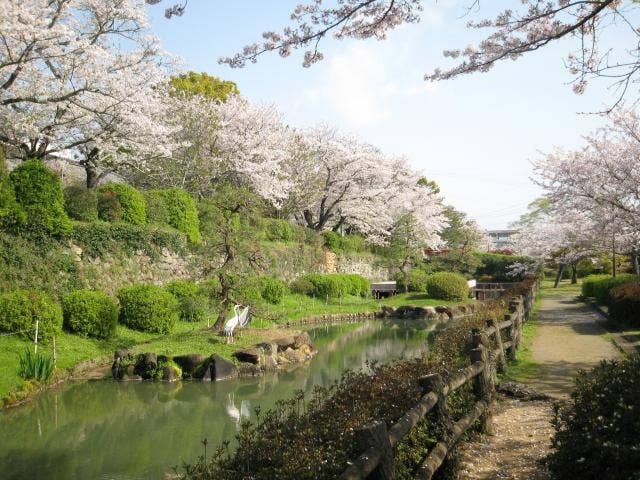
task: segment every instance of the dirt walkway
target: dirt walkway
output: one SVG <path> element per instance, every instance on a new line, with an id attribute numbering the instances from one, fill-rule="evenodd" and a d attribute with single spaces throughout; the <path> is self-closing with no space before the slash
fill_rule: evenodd
<path id="1" fill-rule="evenodd" d="M 599 317 L 593 310 L 569 296 L 545 297 L 541 305 L 539 316 L 540 323 L 530 347 L 534 361 L 541 366 L 540 377 L 527 382 L 527 387 L 558 399 L 567 398 L 573 386 L 573 381 L 578 370 L 591 368 L 604 358 L 614 358 L 622 356 L 618 350 L 602 336 L 603 330 L 599 323 Z M 459 480 L 483 480 L 498 479 L 521 480 L 545 480 L 549 478 L 548 473 L 540 461 L 547 455 L 552 429 L 550 423 L 552 412 L 552 402 L 525 402 L 503 398 L 499 402 L 494 418 L 495 436 L 480 436 L 475 440 L 462 446 L 460 450 L 463 468 L 459 476 Z"/>

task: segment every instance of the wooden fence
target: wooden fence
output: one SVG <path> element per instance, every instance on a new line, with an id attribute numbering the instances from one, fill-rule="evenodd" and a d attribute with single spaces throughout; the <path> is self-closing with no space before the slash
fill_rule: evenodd
<path id="1" fill-rule="evenodd" d="M 478 282 L 472 289 L 472 297 L 478 300 L 498 299 L 503 293 L 503 292 L 512 288 L 519 283 L 507 282 Z"/>
<path id="2" fill-rule="evenodd" d="M 503 368 L 508 360 L 515 359 L 515 353 L 521 343 L 523 323 L 530 318 L 539 285 L 537 281 L 526 294 L 512 297 L 509 304 L 509 312 L 500 323 L 489 319 L 484 329 L 474 329 L 471 333 L 472 350 L 470 356 L 470 364 L 456 376 L 446 381 L 438 374 L 428 375 L 418 380 L 425 393 L 418 403 L 389 428 L 382 422 L 378 421 L 367 424 L 355 431 L 354 439 L 357 449 L 363 453 L 351 463 L 339 478 L 343 480 L 361 480 L 365 479 L 386 480 L 395 478 L 394 448 L 409 432 L 433 410 L 436 415 L 436 421 L 444 427 L 445 434 L 431 450 L 416 472 L 415 479 L 430 480 L 460 438 L 478 419 L 483 433 L 492 433 L 491 403 L 495 391 L 494 382 L 495 371 Z M 476 401 L 469 413 L 455 423 L 452 418 L 446 402 L 447 396 L 469 382 L 472 382 Z M 493 337 L 495 348 L 490 345 Z"/>

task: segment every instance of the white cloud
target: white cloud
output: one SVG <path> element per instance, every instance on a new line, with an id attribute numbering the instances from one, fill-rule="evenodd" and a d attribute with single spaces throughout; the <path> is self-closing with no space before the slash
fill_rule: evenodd
<path id="1" fill-rule="evenodd" d="M 380 49 L 379 44 L 373 45 L 358 43 L 350 46 L 342 53 L 333 56 L 328 61 L 319 85 L 305 90 L 304 95 L 305 101 L 316 105 L 324 103 L 340 117 L 353 126 L 374 125 L 386 120 L 392 115 L 394 103 L 405 98 L 434 93 L 436 89 L 435 84 L 423 82 L 420 75 L 409 74 L 390 52 L 384 55 L 386 49 Z M 390 65 L 398 68 L 389 69 Z"/>

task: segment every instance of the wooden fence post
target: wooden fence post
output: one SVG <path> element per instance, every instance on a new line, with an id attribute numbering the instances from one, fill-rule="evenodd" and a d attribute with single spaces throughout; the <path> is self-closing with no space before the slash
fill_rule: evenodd
<path id="1" fill-rule="evenodd" d="M 515 361 L 515 354 L 516 350 L 515 345 L 515 328 L 512 314 L 506 314 L 504 317 L 504 321 L 512 322 L 508 329 L 508 340 L 512 343 L 507 349 L 506 354 L 509 361 Z"/>
<path id="2" fill-rule="evenodd" d="M 499 328 L 498 322 L 493 319 L 486 320 L 486 325 L 490 328 L 495 328 L 495 337 L 496 343 L 498 347 L 499 352 L 496 361 L 496 369 L 501 373 L 505 371 L 506 365 L 505 353 L 502 340 L 501 332 Z"/>
<path id="3" fill-rule="evenodd" d="M 450 411 L 446 402 L 446 397 L 443 392 L 444 382 L 440 374 L 430 374 L 419 378 L 418 382 L 423 389 L 424 393 L 432 392 L 436 393 L 438 397 L 438 401 L 435 407 L 435 411 L 438 423 L 442 425 L 445 438 L 450 434 L 454 422 Z"/>
<path id="4" fill-rule="evenodd" d="M 384 421 L 373 421 L 355 430 L 354 435 L 354 440 L 357 451 L 364 452 L 373 446 L 381 452 L 381 458 L 378 466 L 367 478 L 371 480 L 391 480 L 395 479 L 395 468 L 394 453 L 390 443 L 386 425 Z"/>
<path id="5" fill-rule="evenodd" d="M 484 368 L 482 372 L 474 378 L 473 383 L 474 392 L 477 399 L 486 402 L 487 408 L 480 417 L 481 431 L 487 434 L 494 434 L 495 432 L 493 425 L 491 409 L 491 403 L 494 387 L 492 368 L 487 349 L 484 344 L 482 335 L 478 329 L 474 329 L 472 333 L 472 344 L 474 347 L 471 351 L 471 360 L 472 364 L 479 361 L 484 364 Z"/>

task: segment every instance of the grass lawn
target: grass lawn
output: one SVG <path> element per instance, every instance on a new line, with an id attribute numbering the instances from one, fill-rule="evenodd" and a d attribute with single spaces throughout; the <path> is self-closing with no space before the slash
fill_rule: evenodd
<path id="1" fill-rule="evenodd" d="M 567 279 L 562 280 L 559 284 L 557 288 L 553 287 L 554 283 L 554 279 L 546 279 L 541 282 L 541 290 L 542 294 L 549 296 L 559 295 L 563 295 L 572 294 L 578 296 L 581 294 L 581 286 L 582 280 L 578 279 L 578 284 L 571 284 L 571 281 Z"/>
<path id="2" fill-rule="evenodd" d="M 81 362 L 94 359 L 111 358 L 115 350 L 122 348 L 128 348 L 135 352 L 152 351 L 159 354 L 176 355 L 190 353 L 219 354 L 229 359 L 235 350 L 255 344 L 274 334 L 279 325 L 313 315 L 377 311 L 381 304 L 396 306 L 409 304 L 420 306 L 461 303 L 430 299 L 422 295 L 410 293 L 380 300 L 351 297 L 340 299 L 330 299 L 329 303 L 298 294 L 287 294 L 281 305 L 263 305 L 256 309 L 250 328 L 237 337 L 232 345 L 227 345 L 224 338 L 207 331 L 207 321 L 192 323 L 178 322 L 170 335 L 160 335 L 135 331 L 119 324 L 115 337 L 106 341 L 82 337 L 64 332 L 57 337 L 57 366 L 64 369 L 73 367 Z M 18 357 L 28 348 L 33 348 L 33 344 L 29 341 L 13 336 L 0 337 L 0 398 L 20 386 L 21 380 L 17 373 Z M 38 347 L 40 352 L 51 352 L 51 345 L 42 344 Z"/>

